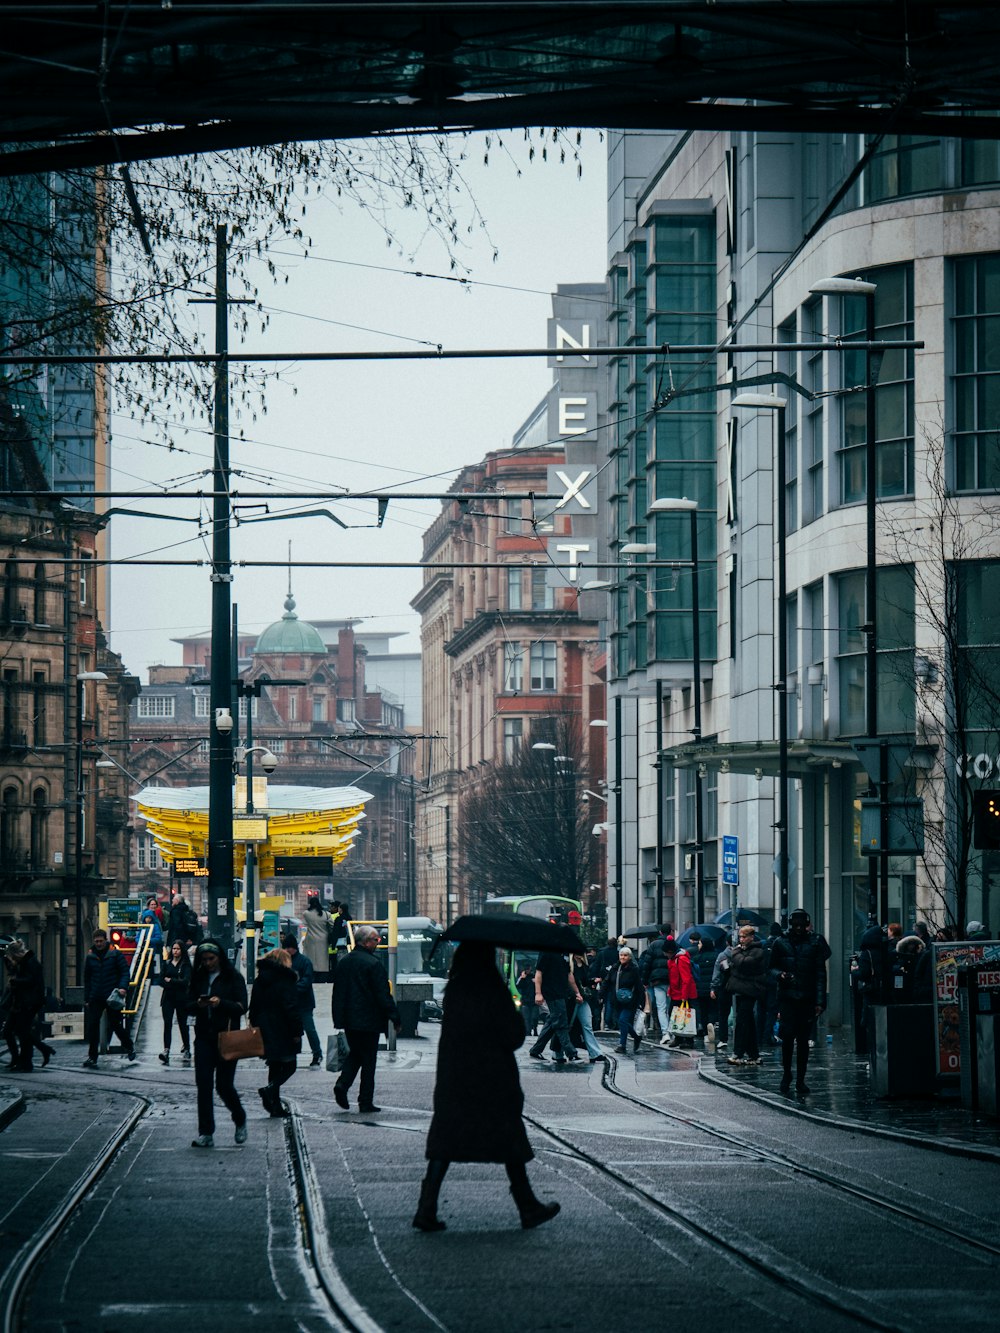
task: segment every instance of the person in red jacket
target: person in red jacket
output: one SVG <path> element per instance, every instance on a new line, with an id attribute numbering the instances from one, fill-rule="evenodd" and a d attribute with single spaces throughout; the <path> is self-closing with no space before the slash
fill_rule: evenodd
<path id="1" fill-rule="evenodd" d="M 698 991 L 689 954 L 678 946 L 676 940 L 669 939 L 662 945 L 669 971 L 668 991 L 671 1013 L 677 1005 L 686 1002 L 693 1005 L 697 998 Z M 671 1034 L 666 1044 L 670 1046 L 678 1046 L 680 1042 L 693 1047 L 694 1037 L 679 1038 L 676 1034 Z"/>

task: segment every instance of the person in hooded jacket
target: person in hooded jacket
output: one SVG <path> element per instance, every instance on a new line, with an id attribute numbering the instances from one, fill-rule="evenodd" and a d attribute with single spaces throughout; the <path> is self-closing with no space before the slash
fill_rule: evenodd
<path id="1" fill-rule="evenodd" d="M 111 945 L 106 930 L 96 930 L 93 935 L 93 945 L 84 962 L 84 996 L 89 1034 L 88 1057 L 83 1063 L 84 1068 L 97 1068 L 101 1020 L 106 1013 L 108 1023 L 131 1062 L 137 1058 L 134 1045 L 124 1022 L 120 1005 L 108 1005 L 108 997 L 115 991 L 124 1001 L 131 977 L 129 963 L 123 952 Z"/>
<path id="2" fill-rule="evenodd" d="M 712 979 L 715 963 L 720 951 L 711 936 L 707 937 L 696 931 L 692 931 L 689 936 L 690 943 L 687 949 L 692 965 L 692 970 L 697 990 L 696 1010 L 698 1036 L 705 1036 L 709 1022 L 715 1025 L 717 1008 L 712 992 Z"/>
<path id="3" fill-rule="evenodd" d="M 736 1013 L 733 1053 L 727 1060 L 735 1065 L 760 1065 L 760 1059 L 755 1012 L 756 1003 L 765 995 L 767 980 L 767 955 L 752 925 L 740 925 L 737 945 L 731 952 L 726 991 L 734 997 Z"/>
<path id="4" fill-rule="evenodd" d="M 230 1113 L 235 1126 L 235 1142 L 242 1145 L 247 1139 L 247 1116 L 235 1087 L 237 1060 L 222 1060 L 218 1047 L 218 1035 L 225 1030 L 238 1030 L 247 1008 L 247 991 L 243 976 L 234 968 L 218 941 L 208 939 L 197 945 L 188 995 L 187 1011 L 195 1016 L 194 1062 L 197 1093 L 198 1133 L 191 1146 L 205 1149 L 214 1147 L 215 1121 L 212 1084 Z"/>
<path id="5" fill-rule="evenodd" d="M 290 954 L 286 949 L 279 948 L 269 952 L 260 959 L 249 1004 L 249 1023 L 260 1028 L 268 1070 L 268 1083 L 257 1090 L 264 1106 L 271 1116 L 280 1117 L 288 1114 L 280 1099 L 279 1088 L 295 1073 L 303 1032 L 296 980 Z"/>
<path id="6" fill-rule="evenodd" d="M 711 984 L 711 996 L 716 1002 L 717 1025 L 716 1032 L 716 1050 L 721 1053 L 727 1049 L 729 1036 L 729 1024 L 732 1007 L 732 996 L 727 989 L 728 974 L 731 967 L 731 959 L 734 945 L 728 942 L 718 953 L 713 969 Z"/>
<path id="7" fill-rule="evenodd" d="M 523 1229 L 533 1228 L 553 1218 L 560 1211 L 559 1203 L 544 1203 L 535 1197 L 524 1167 L 534 1156 L 522 1121 L 523 1097 L 514 1053 L 525 1041 L 524 1025 L 495 964 L 495 951 L 492 945 L 466 942 L 457 947 L 444 997 L 432 1118 L 426 1144 L 427 1169 L 412 1226 L 426 1233 L 445 1230 L 445 1223 L 436 1215 L 440 1189 L 450 1162 L 495 1162 L 504 1164 Z"/>
<path id="8" fill-rule="evenodd" d="M 659 937 L 655 939 L 640 961 L 640 969 L 644 985 L 651 1000 L 651 1009 L 654 1005 L 662 1042 L 666 1042 L 669 1011 L 669 967 L 664 948 L 668 938 L 672 938 L 672 927 L 661 924 Z"/>

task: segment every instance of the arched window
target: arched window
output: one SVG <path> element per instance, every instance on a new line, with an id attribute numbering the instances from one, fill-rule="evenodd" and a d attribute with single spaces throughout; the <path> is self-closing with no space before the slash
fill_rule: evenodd
<path id="1" fill-rule="evenodd" d="M 45 790 L 39 786 L 34 792 L 32 798 L 30 822 L 31 854 L 31 864 L 33 869 L 45 867 L 49 864 L 48 841 L 48 813 L 47 796 Z"/>
<path id="2" fill-rule="evenodd" d="M 34 574 L 34 590 L 33 623 L 40 625 L 47 624 L 46 614 L 45 577 L 45 565 L 40 563 L 35 565 Z"/>
<path id="3" fill-rule="evenodd" d="M 14 786 L 5 788 L 0 799 L 0 862 L 9 867 L 15 863 L 19 851 L 18 834 L 18 791 Z"/>
<path id="4" fill-rule="evenodd" d="M 17 602 L 17 566 L 14 560 L 8 558 L 4 565 L 4 582 L 2 603 L 3 621 L 9 624 L 15 618 Z"/>

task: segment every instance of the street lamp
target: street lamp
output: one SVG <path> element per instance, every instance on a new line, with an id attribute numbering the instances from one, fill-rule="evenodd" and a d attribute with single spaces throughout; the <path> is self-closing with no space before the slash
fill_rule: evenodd
<path id="1" fill-rule="evenodd" d="M 875 299 L 878 285 L 866 280 L 835 277 L 817 281 L 809 290 L 816 295 L 863 296 L 865 303 L 865 420 L 866 518 L 865 614 L 866 672 L 865 709 L 867 738 L 873 746 L 878 737 L 877 678 L 876 512 L 877 491 L 876 458 L 876 386 L 877 374 L 873 344 L 876 333 Z M 869 919 L 876 922 L 880 905 L 882 922 L 888 920 L 888 758 L 886 746 L 879 746 L 879 783 L 869 787 L 869 795 L 878 795 L 880 815 L 880 853 L 869 860 Z M 881 879 L 881 905 L 878 899 Z"/>
<path id="2" fill-rule="evenodd" d="M 84 960 L 83 937 L 83 861 L 85 818 L 84 784 L 83 777 L 83 730 L 85 687 L 87 681 L 108 680 L 107 674 L 102 671 L 86 671 L 76 674 L 76 746 L 75 789 L 76 812 L 74 850 L 76 961 L 76 984 L 81 987 Z"/>
<path id="3" fill-rule="evenodd" d="M 648 517 L 663 514 L 688 512 L 690 521 L 691 567 L 692 573 L 692 659 L 694 727 L 691 733 L 698 743 L 702 737 L 699 573 L 698 528 L 698 502 L 684 498 L 664 497 L 654 500 L 649 506 Z M 696 768 L 695 779 L 695 920 L 700 923 L 704 920 L 704 839 L 703 778 Z M 662 809 L 662 755 L 658 754 L 657 783 L 658 808 Z M 657 859 L 660 908 L 662 908 L 662 848 L 658 848 Z"/>
<path id="4" fill-rule="evenodd" d="M 778 704 L 779 782 L 778 798 L 778 861 L 779 913 L 782 926 L 787 925 L 789 898 L 789 765 L 788 742 L 788 655 L 786 606 L 787 594 L 786 429 L 786 400 L 772 394 L 741 393 L 732 400 L 732 407 L 774 411 L 776 416 L 775 463 L 777 573 L 777 679 L 774 687 Z"/>

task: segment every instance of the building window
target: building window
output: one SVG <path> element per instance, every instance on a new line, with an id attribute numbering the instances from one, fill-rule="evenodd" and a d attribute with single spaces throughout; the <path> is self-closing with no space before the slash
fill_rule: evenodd
<path id="1" fill-rule="evenodd" d="M 824 364 L 822 351 L 803 353 L 803 385 L 814 395 L 811 400 L 788 395 L 797 402 L 801 420 L 801 446 L 803 477 L 803 488 L 801 500 L 801 521 L 803 526 L 821 517 L 825 511 L 824 478 L 824 455 L 825 447 L 824 424 Z M 804 341 L 822 341 L 822 301 L 816 300 L 804 306 L 802 314 L 802 335 Z"/>
<path id="2" fill-rule="evenodd" d="M 37 788 L 33 794 L 30 820 L 31 864 L 34 869 L 47 866 L 49 861 L 48 844 L 48 811 L 45 789 Z"/>
<path id="3" fill-rule="evenodd" d="M 315 694 L 312 698 L 312 722 L 324 722 L 326 719 L 326 701 L 325 696 Z"/>
<path id="4" fill-rule="evenodd" d="M 46 613 L 46 600 L 45 591 L 46 587 L 45 568 L 44 564 L 36 564 L 34 571 L 33 623 L 40 625 L 47 624 Z"/>
<path id="5" fill-rule="evenodd" d="M 211 716 L 210 701 L 210 694 L 206 692 L 196 692 L 194 696 L 194 717 L 197 719 L 206 719 Z"/>
<path id="6" fill-rule="evenodd" d="M 199 756 L 209 756 L 211 752 L 211 739 L 207 737 L 199 738 L 198 747 L 198 752 Z"/>
<path id="7" fill-rule="evenodd" d="M 876 582 L 877 615 L 876 634 L 877 674 L 876 690 L 877 708 L 876 730 L 878 734 L 895 734 L 914 731 L 915 722 L 915 685 L 914 670 L 915 602 L 913 569 L 909 566 L 879 567 Z M 864 735 L 866 731 L 865 682 L 866 675 L 865 612 L 865 571 L 854 571 L 839 577 L 839 619 L 838 666 L 840 714 L 838 731 L 842 735 Z"/>
<path id="8" fill-rule="evenodd" d="M 864 173 L 865 202 L 869 204 L 908 195 L 940 191 L 945 185 L 943 145 L 940 140 L 912 135 L 889 135 L 885 136 Z"/>
<path id="9" fill-rule="evenodd" d="M 556 671 L 557 649 L 555 642 L 549 641 L 532 643 L 530 650 L 530 687 L 532 691 L 551 691 L 556 689 Z"/>
<path id="10" fill-rule="evenodd" d="M 997 725 L 997 683 L 1000 679 L 1000 609 L 996 596 L 997 581 L 1000 576 L 1000 561 L 961 562 L 954 566 L 960 680 L 955 683 L 955 693 L 965 695 L 955 701 L 965 718 L 966 730 L 982 730 L 995 733 Z"/>
<path id="11" fill-rule="evenodd" d="M 355 703 L 353 699 L 339 699 L 337 702 L 337 720 L 344 722 L 353 722 L 355 719 Z M 294 721 L 294 708 L 290 709 L 290 719 Z"/>
<path id="12" fill-rule="evenodd" d="M 154 840 L 148 833 L 138 834 L 135 841 L 136 853 L 136 867 L 141 870 L 147 869 L 154 870 L 160 868 L 162 863 L 158 849 Z"/>
<path id="13" fill-rule="evenodd" d="M 173 718 L 175 714 L 175 695 L 140 695 L 138 701 L 138 718 L 159 719 Z"/>
<path id="14" fill-rule="evenodd" d="M 86 553 L 81 552 L 79 574 L 79 601 L 81 606 L 88 606 L 89 594 L 89 564 L 91 557 Z"/>
<path id="15" fill-rule="evenodd" d="M 880 500 L 913 494 L 914 388 L 914 362 L 912 349 L 885 352 L 878 373 L 876 395 L 876 493 Z M 872 271 L 864 276 L 878 285 L 875 297 L 875 339 L 913 339 L 913 273 L 911 264 Z M 841 477 L 841 501 L 846 504 L 861 502 L 866 497 L 866 392 L 851 392 L 844 400 L 842 420 Z M 843 336 L 848 342 L 865 339 L 865 298 L 851 296 L 842 299 Z M 865 385 L 866 352 L 847 350 L 842 356 L 844 388 Z"/>
<path id="16" fill-rule="evenodd" d="M 248 704 L 250 707 L 250 713 L 253 719 L 257 719 L 258 711 L 259 696 L 248 696 L 244 695 L 239 697 L 239 718 L 246 719 L 248 712 Z"/>
<path id="17" fill-rule="evenodd" d="M 505 761 L 512 762 L 520 749 L 523 739 L 523 718 L 504 718 L 503 723 L 503 752 Z"/>
<path id="18" fill-rule="evenodd" d="M 550 610 L 554 608 L 554 588 L 548 586 L 547 581 L 548 565 L 537 565 L 532 567 L 531 574 L 531 609 L 535 611 L 542 610 Z"/>
<path id="19" fill-rule="evenodd" d="M 6 667 L 3 671 L 3 739 L 6 746 L 18 745 L 20 739 L 17 725 L 18 719 L 18 702 L 17 698 L 18 680 L 18 673 L 16 669 Z"/>
<path id="20" fill-rule="evenodd" d="M 520 643 L 505 642 L 504 647 L 504 667 L 503 690 L 511 692 L 520 692 L 523 688 L 523 651 Z"/>
<path id="21" fill-rule="evenodd" d="M 16 861 L 19 851 L 18 828 L 18 793 L 15 787 L 10 786 L 4 789 L 0 803 L 0 864 L 10 866 Z"/>
<path id="22" fill-rule="evenodd" d="M 33 687 L 31 698 L 31 743 L 35 746 L 45 745 L 48 728 L 46 724 L 45 708 L 47 700 L 44 671 L 33 671 L 30 676 Z"/>
<path id="23" fill-rule="evenodd" d="M 297 721 L 298 703 L 298 695 L 292 692 L 288 697 L 288 712 L 289 720 L 293 722 Z M 241 700 L 241 704 L 246 701 Z M 345 701 L 339 701 L 342 703 Z"/>
<path id="24" fill-rule="evenodd" d="M 1000 449 L 997 428 L 1000 414 L 1000 254 L 956 261 L 954 269 L 953 363 L 954 483 L 956 491 L 995 490 L 1000 484 Z"/>
<path id="25" fill-rule="evenodd" d="M 522 587 L 523 583 L 522 568 L 508 568 L 506 572 L 507 578 L 507 606 L 509 611 L 518 611 L 522 609 Z"/>

